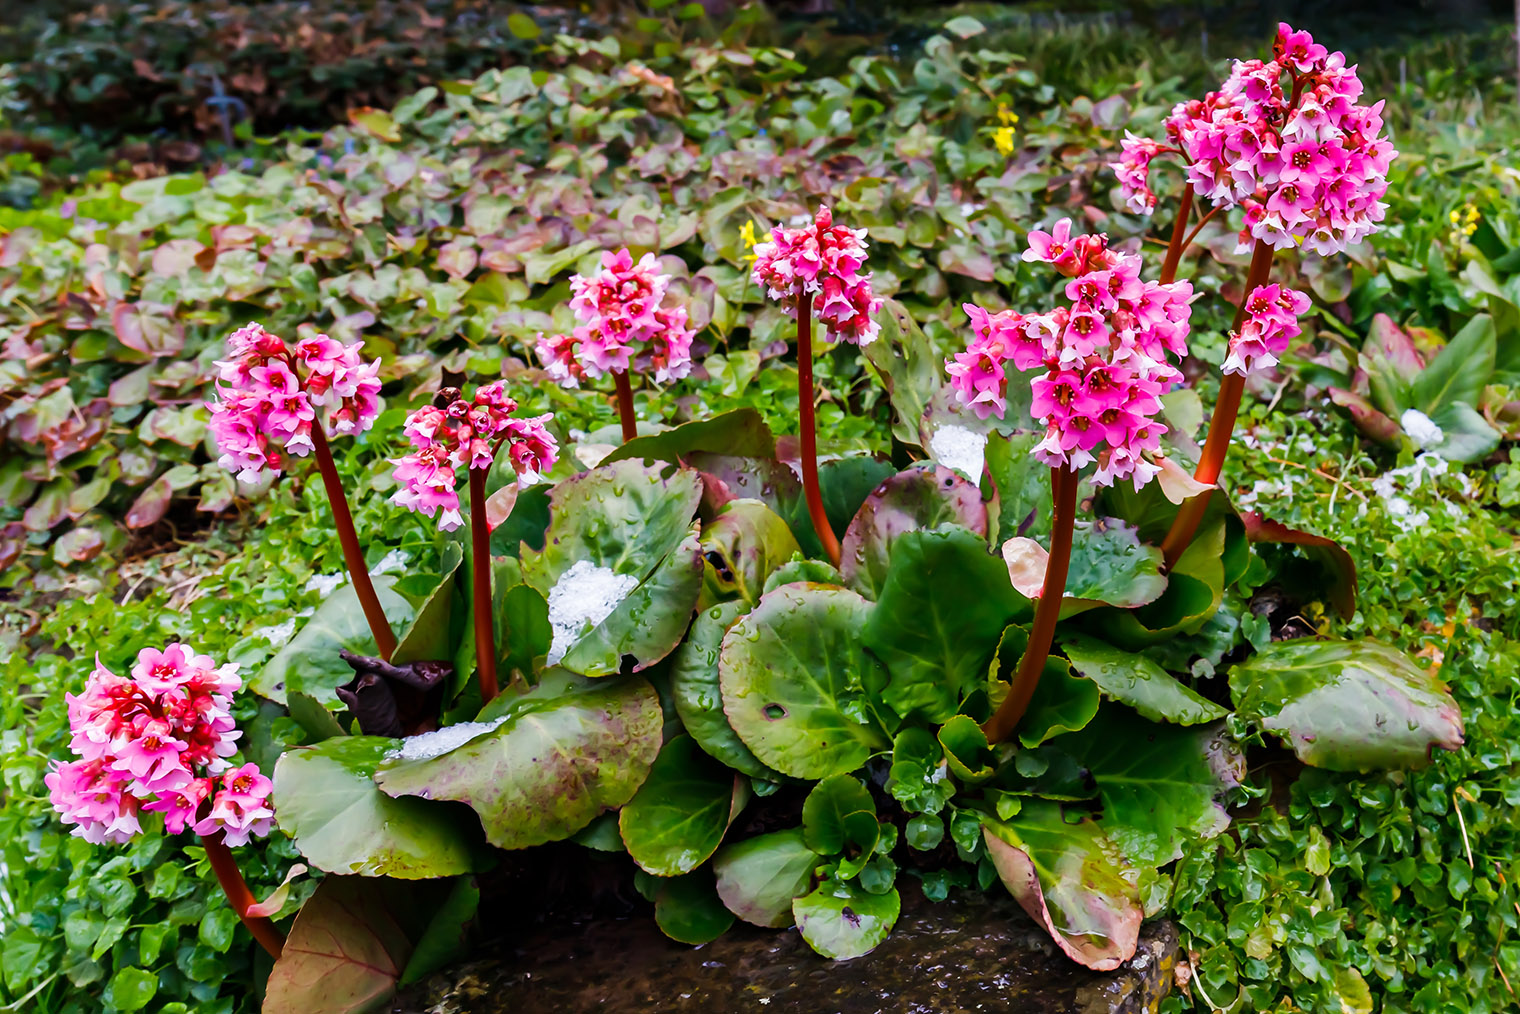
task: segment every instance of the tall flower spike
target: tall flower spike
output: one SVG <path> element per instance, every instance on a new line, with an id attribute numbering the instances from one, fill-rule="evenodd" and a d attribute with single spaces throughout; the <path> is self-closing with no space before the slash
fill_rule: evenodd
<path id="1" fill-rule="evenodd" d="M 1277 284 L 1255 287 L 1244 303 L 1246 318 L 1239 331 L 1231 334 L 1228 354 L 1222 366 L 1222 373 L 1248 376 L 1263 373 L 1274 367 L 1293 339 L 1302 332 L 1297 319 L 1311 306 L 1308 294 Z"/>
<path id="2" fill-rule="evenodd" d="M 1033 231 L 1023 259 L 1051 264 L 1070 277 L 1064 291 L 1072 305 L 1026 316 L 1007 310 L 994 314 L 969 303 L 965 307 L 975 334 L 966 351 L 955 355 L 946 364 L 957 397 L 982 418 L 1004 415 L 1010 377 L 1043 367 L 1031 380 L 1032 416 L 1046 433 L 1033 453 L 1052 468 L 1077 469 L 1097 461 L 1093 481 L 1102 486 L 1127 478 L 1139 489 L 1159 470 L 1150 459 L 1158 453 L 1165 426 L 1157 420 L 1161 396 L 1183 377 L 1167 356 L 1186 357 L 1192 290 L 1188 281 L 1166 284 L 1140 280 L 1141 258 L 1110 249 L 1103 234 L 1072 237 L 1070 219 L 1062 219 L 1051 233 Z"/>
<path id="3" fill-rule="evenodd" d="M 754 246 L 753 280 L 765 288 L 771 299 L 778 301 L 792 318 L 797 319 L 799 291 L 810 297 L 812 314 L 825 326 L 828 337 L 863 346 L 875 340 L 881 328 L 874 318 L 882 303 L 872 292 L 870 274 L 859 274 L 866 261 L 866 231 L 834 225 L 830 208 L 823 206 L 818 209 L 811 227 L 773 227 L 770 239 Z"/>

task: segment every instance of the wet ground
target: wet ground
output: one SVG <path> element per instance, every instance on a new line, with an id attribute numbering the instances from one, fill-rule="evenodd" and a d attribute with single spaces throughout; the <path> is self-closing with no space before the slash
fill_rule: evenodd
<path id="1" fill-rule="evenodd" d="M 903 915 L 891 936 L 872 954 L 844 963 L 815 956 L 795 931 L 762 930 L 740 924 L 716 942 L 695 948 L 667 941 L 647 915 L 546 928 L 515 941 L 479 947 L 474 960 L 436 976 L 403 995 L 392 1010 L 401 1014 L 730 1014 L 961 1014 L 965 1012 L 1012 1012 L 1016 1014 L 1137 1014 L 1154 1011 L 1171 984 L 1178 953 L 1176 929 L 1165 921 L 1146 925 L 1135 959 L 1114 973 L 1091 973 L 1063 957 L 1011 899 L 968 896 L 932 905 L 905 883 Z"/>

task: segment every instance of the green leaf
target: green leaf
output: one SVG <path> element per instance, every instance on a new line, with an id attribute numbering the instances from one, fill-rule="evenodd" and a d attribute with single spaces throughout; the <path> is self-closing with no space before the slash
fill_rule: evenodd
<path id="1" fill-rule="evenodd" d="M 446 660 L 451 656 L 450 618 L 454 602 L 455 581 L 454 576 L 464 556 L 457 543 L 449 543 L 445 548 L 443 565 L 438 583 L 424 599 L 409 627 L 401 634 L 391 660 L 397 664 L 415 661 Z"/>
<path id="2" fill-rule="evenodd" d="M 549 620 L 547 602 L 537 590 L 527 585 L 517 584 L 495 594 L 495 628 L 499 670 L 504 674 L 520 673 L 529 678 L 536 672 L 535 661 L 546 656 L 551 648 L 553 633 Z"/>
<path id="3" fill-rule="evenodd" d="M 823 779 L 815 785 L 804 802 L 802 816 L 804 841 L 811 850 L 822 855 L 834 855 L 843 851 L 848 837 L 845 826 L 845 816 L 862 811 L 869 813 L 874 821 L 875 805 L 868 790 L 853 775 L 839 774 Z"/>
<path id="4" fill-rule="evenodd" d="M 700 945 L 718 939 L 733 923 L 736 917 L 725 906 L 717 892 L 712 870 L 705 868 L 683 876 L 662 880 L 654 898 L 656 923 L 668 937 L 682 943 Z"/>
<path id="5" fill-rule="evenodd" d="M 943 819 L 937 815 L 929 814 L 917 814 L 908 820 L 905 830 L 905 840 L 911 848 L 921 851 L 933 850 L 944 840 L 945 826 Z"/>
<path id="6" fill-rule="evenodd" d="M 986 539 L 988 514 L 977 487 L 943 465 L 909 469 L 889 478 L 870 494 L 850 523 L 841 544 L 841 574 L 847 584 L 869 598 L 878 598 L 889 572 L 891 549 L 898 539 L 912 531 L 935 529 L 944 525 L 958 525 Z"/>
<path id="7" fill-rule="evenodd" d="M 1250 543 L 1280 544 L 1293 545 L 1320 573 L 1303 579 L 1303 585 L 1322 588 L 1325 600 L 1333 605 L 1344 619 L 1351 619 L 1356 609 L 1356 565 L 1349 552 L 1334 540 L 1314 532 L 1295 528 L 1264 518 L 1253 511 L 1240 514 L 1246 536 Z M 1292 578 L 1279 569 L 1280 576 Z"/>
<path id="8" fill-rule="evenodd" d="M 622 444 L 601 461 L 603 466 L 624 460 L 640 460 L 680 463 L 693 453 L 704 452 L 767 459 L 775 457 L 775 439 L 760 413 L 752 407 L 743 407 L 707 418 L 685 423 L 656 434 L 639 436 Z"/>
<path id="9" fill-rule="evenodd" d="M 465 955 L 467 931 L 477 912 L 481 893 L 473 877 L 459 877 L 454 880 L 446 896 L 422 932 L 398 982 L 402 986 L 416 983 Z"/>
<path id="10" fill-rule="evenodd" d="M 159 985 L 158 976 L 153 972 L 133 967 L 125 967 L 118 970 L 107 985 L 104 995 L 105 1002 L 112 1008 L 125 1012 L 134 1012 L 142 1009 L 156 996 Z"/>
<path id="11" fill-rule="evenodd" d="M 542 30 L 533 18 L 517 10 L 507 16 L 507 28 L 516 38 L 530 40 L 538 38 Z"/>
<path id="12" fill-rule="evenodd" d="M 707 596 L 713 601 L 738 595 L 751 605 L 757 602 L 770 575 L 801 550 L 786 521 L 759 500 L 737 499 L 729 502 L 703 530 L 700 541 L 704 557 L 709 565 L 704 572 L 707 583 Z"/>
<path id="13" fill-rule="evenodd" d="M 1123 707 L 1110 704 L 1081 733 L 1063 739 L 1060 745 L 1087 769 L 1096 783 L 1103 807 L 1100 824 L 1131 862 L 1155 868 L 1180 857 L 1187 842 L 1215 837 L 1229 825 L 1229 815 L 1219 799 L 1245 778 L 1244 757 L 1219 725 L 1190 729 L 1150 722 Z"/>
<path id="14" fill-rule="evenodd" d="M 883 894 L 870 894 L 858 885 L 831 879 L 819 884 L 814 891 L 793 901 L 792 912 L 802 937 L 815 952 L 827 958 L 843 960 L 864 956 L 880 944 L 891 931 L 899 916 L 901 907 L 900 896 L 894 888 Z"/>
<path id="15" fill-rule="evenodd" d="M 974 720 L 964 715 L 956 715 L 945 722 L 938 731 L 938 740 L 943 750 L 944 757 L 950 771 L 963 781 L 974 784 L 991 778 L 995 772 L 996 761 L 985 734 Z"/>
<path id="16" fill-rule="evenodd" d="M 726 765 L 754 778 L 778 781 L 785 777 L 761 763 L 733 730 L 724 711 L 719 672 L 719 654 L 723 638 L 729 629 L 750 607 L 745 600 L 734 600 L 714 606 L 698 614 L 685 640 L 673 655 L 669 677 L 670 695 L 682 723 L 697 744 L 710 755 Z"/>
<path id="17" fill-rule="evenodd" d="M 939 813 L 954 795 L 956 785 L 948 776 L 948 768 L 943 749 L 933 733 L 925 728 L 914 726 L 903 730 L 894 741 L 887 791 L 908 810 L 926 813 Z"/>
<path id="18" fill-rule="evenodd" d="M 852 591 L 821 586 L 795 584 L 782 586 L 763 596 L 755 610 L 735 623 L 724 637 L 718 666 L 724 709 L 735 732 L 760 761 L 791 777 L 816 779 L 853 770 L 890 741 L 877 720 L 866 713 L 865 696 L 885 683 L 885 675 L 862 647 L 859 631 L 872 611 L 869 603 Z"/>
<path id="19" fill-rule="evenodd" d="M 1493 372 L 1497 350 L 1497 339 L 1492 318 L 1487 314 L 1478 314 L 1467 323 L 1430 362 L 1411 385 L 1412 405 L 1431 417 L 1453 403 L 1461 402 L 1470 406 L 1480 404 L 1483 389 Z"/>
<path id="20" fill-rule="evenodd" d="M 949 20 L 943 25 L 946 31 L 964 40 L 983 33 L 986 29 L 982 22 L 973 17 L 962 15 Z"/>
<path id="21" fill-rule="evenodd" d="M 287 750 L 275 765 L 273 797 L 281 828 L 295 839 L 296 847 L 311 864 L 324 872 L 409 879 L 448 876 L 473 870 L 480 836 L 469 814 L 453 806 L 412 798 L 394 799 L 377 789 L 373 775 L 388 753 L 400 748 L 403 741 L 371 736 L 342 736 L 326 739 L 314 746 Z"/>
<path id="22" fill-rule="evenodd" d="M 1480 462 L 1497 449 L 1502 435 L 1488 423 L 1484 417 L 1462 400 L 1447 404 L 1430 418 L 1442 430 L 1442 440 L 1422 448 L 1453 462 Z"/>
<path id="23" fill-rule="evenodd" d="M 1101 695 L 1097 686 L 1090 680 L 1074 675 L 1068 661 L 1051 655 L 1046 660 L 1039 680 L 1025 714 L 1018 727 L 1019 742 L 1026 748 L 1035 748 L 1053 737 L 1083 729 L 1098 712 Z M 1001 647 L 998 659 L 993 663 L 1000 668 L 999 678 L 1011 680 L 1023 650 L 1022 645 L 1017 655 L 1004 660 Z M 1028 642 L 1025 634 L 1019 642 Z"/>
<path id="24" fill-rule="evenodd" d="M 1228 709 L 1208 700 L 1180 682 L 1146 656 L 1116 648 L 1092 637 L 1073 635 L 1062 639 L 1061 646 L 1077 673 L 1089 680 L 1109 699 L 1128 705 L 1152 722 L 1169 722 L 1186 726 L 1218 720 L 1228 714 Z"/>
<path id="25" fill-rule="evenodd" d="M 26 987 L 51 960 L 47 944 L 28 926 L 22 925 L 9 928 L 5 935 L 3 948 L 0 952 L 0 971 L 3 975 L 6 988 L 13 993 L 23 993 Z"/>
<path id="26" fill-rule="evenodd" d="M 286 704 L 286 689 L 299 690 L 329 709 L 340 705 L 334 689 L 352 679 L 353 671 L 337 654 L 342 648 L 363 655 L 374 656 L 379 652 L 352 584 L 346 583 L 322 603 L 306 624 L 250 681 L 249 689 L 280 704 Z M 379 575 L 373 581 L 377 595 L 392 629 L 405 628 L 415 616 L 414 606 L 392 589 L 393 581 L 389 575 Z"/>
<path id="27" fill-rule="evenodd" d="M 641 788 L 619 813 L 619 830 L 630 855 L 644 871 L 660 877 L 678 876 L 695 870 L 717 850 L 729 826 L 744 804 L 747 782 L 703 752 L 690 736 L 675 736 L 663 746 Z"/>
<path id="28" fill-rule="evenodd" d="M 1214 616 L 1223 600 L 1226 523 L 1221 521 L 1202 529 L 1181 556 L 1169 575 L 1166 591 L 1156 601 L 1133 610 L 1099 609 L 1086 614 L 1085 626 L 1122 646 L 1136 648 L 1169 640 L 1179 635 L 1196 633 Z"/>
<path id="29" fill-rule="evenodd" d="M 830 526 L 838 538 L 842 538 L 850 521 L 873 490 L 897 471 L 890 463 L 870 456 L 857 455 L 823 462 L 819 467 L 820 494 Z M 785 514 L 806 553 L 811 556 L 822 555 L 803 499 L 799 498 L 793 514 Z"/>
<path id="30" fill-rule="evenodd" d="M 686 630 L 700 590 L 703 563 L 692 519 L 701 495 L 701 481 L 695 471 L 680 469 L 665 478 L 660 468 L 624 461 L 598 468 L 559 483 L 551 494 L 551 517 L 543 550 L 522 552 L 522 578 L 548 600 L 550 623 L 559 627 L 548 661 L 585 675 L 600 676 L 620 672 L 622 655 L 632 655 L 636 672 L 660 660 L 675 647 Z M 608 612 L 574 621 L 587 595 L 610 598 L 605 586 L 620 577 L 629 586 Z"/>
<path id="31" fill-rule="evenodd" d="M 625 805 L 645 780 L 659 750 L 662 717 L 657 694 L 644 678 L 590 681 L 560 673 L 529 690 L 507 691 L 496 698 L 471 728 L 450 727 L 406 740 L 406 752 L 382 762 L 375 779 L 388 795 L 457 800 L 475 809 L 491 843 L 501 848 L 520 848 L 569 837 L 605 810 Z M 436 756 L 427 755 L 472 733 L 474 737 Z"/>
<path id="32" fill-rule="evenodd" d="M 899 538 L 892 550 L 890 569 L 875 609 L 864 629 L 864 644 L 886 664 L 892 678 L 882 697 L 902 718 L 938 723 L 955 714 L 968 695 L 983 685 L 985 673 L 1005 626 L 1032 613 L 1029 602 L 1012 587 L 1006 565 L 988 552 L 984 539 L 965 529 L 952 527 L 933 532 L 912 532 Z"/>
<path id="33" fill-rule="evenodd" d="M 1159 548 L 1142 544 L 1134 527 L 1117 518 L 1098 518 L 1093 521 L 1076 522 L 1065 593 L 1066 598 L 1094 604 L 1102 603 L 1125 609 L 1133 609 L 1156 601 L 1166 591 L 1167 579 L 1161 574 L 1162 554 Z M 1063 603 L 1062 616 L 1067 616 L 1076 611 L 1070 603 Z"/>
<path id="34" fill-rule="evenodd" d="M 291 718 L 305 731 L 307 743 L 317 743 L 336 736 L 346 736 L 347 732 L 334 715 L 310 696 L 299 691 L 286 690 L 287 705 Z"/>
<path id="35" fill-rule="evenodd" d="M 792 900 L 808 890 L 819 857 L 806 846 L 801 828 L 765 834 L 723 847 L 713 859 L 717 893 L 729 911 L 745 921 L 761 927 L 781 928 L 793 924 Z"/>
<path id="36" fill-rule="evenodd" d="M 901 443 L 915 447 L 921 446 L 920 422 L 927 404 L 943 384 L 942 361 L 934 346 L 906 309 L 895 300 L 887 299 L 876 316 L 880 324 L 878 339 L 862 347 L 861 354 L 886 390 L 893 409 L 892 433 Z"/>
<path id="37" fill-rule="evenodd" d="M 1457 750 L 1463 743 L 1463 723 L 1459 709 L 1439 679 L 1390 646 L 1370 639 L 1351 641 L 1281 641 L 1230 669 L 1229 679 L 1238 714 L 1283 737 L 1304 763 L 1343 772 L 1424 766 L 1434 748 Z"/>
<path id="38" fill-rule="evenodd" d="M 1061 950 L 1078 963 L 1098 971 L 1111 971 L 1134 956 L 1143 915 L 1136 886 L 1138 874 L 1094 821 L 1084 818 L 1068 822 L 1059 803 L 1031 799 L 1009 822 L 983 819 L 982 828 L 988 852 L 1004 885 L 1030 916 L 1045 927 Z"/>
<path id="39" fill-rule="evenodd" d="M 1049 535 L 1051 520 L 1051 492 L 1050 469 L 1034 458 L 1032 451 L 1044 434 L 1024 433 L 1006 437 L 996 433 L 989 438 L 985 451 L 986 468 L 997 496 L 995 538 L 1000 543 L 1014 537 L 1036 538 Z"/>

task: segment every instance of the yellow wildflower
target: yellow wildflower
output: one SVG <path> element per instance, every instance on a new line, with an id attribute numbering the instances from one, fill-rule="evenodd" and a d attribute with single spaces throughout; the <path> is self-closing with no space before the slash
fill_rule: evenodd
<path id="1" fill-rule="evenodd" d="M 1019 121 L 1019 117 L 1009 109 L 1006 103 L 999 103 L 996 114 L 999 121 L 1002 126 L 1011 128 L 1017 125 Z"/>
<path id="2" fill-rule="evenodd" d="M 746 221 L 740 228 L 740 237 L 744 244 L 747 251 L 752 251 L 758 242 L 753 221 Z M 757 256 L 751 252 L 745 255 L 744 259 L 751 263 L 757 261 Z"/>
<path id="3" fill-rule="evenodd" d="M 1014 128 L 1010 126 L 996 127 L 992 132 L 993 143 L 996 149 L 1001 155 L 1008 156 L 1014 152 Z"/>

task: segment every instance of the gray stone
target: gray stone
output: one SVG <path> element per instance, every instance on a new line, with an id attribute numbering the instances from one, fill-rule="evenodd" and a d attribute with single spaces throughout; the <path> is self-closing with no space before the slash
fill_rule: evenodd
<path id="1" fill-rule="evenodd" d="M 1179 953 L 1177 930 L 1166 921 L 1146 925 L 1135 958 L 1114 973 L 1093 973 L 1066 959 L 1010 899 L 971 896 L 931 905 L 910 889 L 899 924 L 886 941 L 868 956 L 845 962 L 827 961 L 810 951 L 795 930 L 771 931 L 740 925 L 714 943 L 694 948 L 667 941 L 647 918 L 605 920 L 533 935 L 490 959 L 477 959 L 436 976 L 402 998 L 393 1010 L 402 1014 L 729 1014 L 959 1014 L 963 1012 L 1016 1012 L 1022 1014 L 1127 1014 L 1153 1013 L 1171 986 Z"/>

